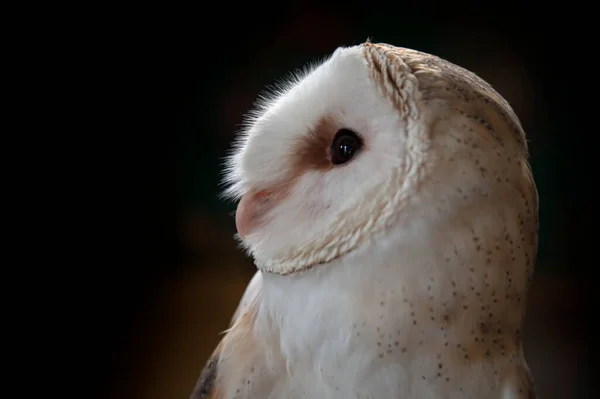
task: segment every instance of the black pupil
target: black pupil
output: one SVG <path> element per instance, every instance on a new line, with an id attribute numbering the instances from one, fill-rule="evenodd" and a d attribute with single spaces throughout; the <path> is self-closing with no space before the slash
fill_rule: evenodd
<path id="1" fill-rule="evenodd" d="M 351 160 L 362 147 L 362 140 L 356 133 L 348 129 L 341 129 L 336 133 L 331 146 L 331 156 L 333 164 L 342 164 Z"/>

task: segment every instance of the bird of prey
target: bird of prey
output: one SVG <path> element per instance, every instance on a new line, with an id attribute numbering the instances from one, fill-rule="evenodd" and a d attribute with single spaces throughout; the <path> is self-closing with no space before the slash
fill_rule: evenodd
<path id="1" fill-rule="evenodd" d="M 227 195 L 239 202 L 235 218 L 240 242 L 253 258 L 257 268 L 228 329 L 206 365 L 190 398 L 195 399 L 271 399 L 330 398 L 414 399 L 439 398 L 510 399 L 535 398 L 535 391 L 522 346 L 524 312 L 538 245 L 538 194 L 528 162 L 528 150 L 524 130 L 509 103 L 487 83 L 471 72 L 431 54 L 385 44 L 367 43 L 337 49 L 328 59 L 297 74 L 258 104 L 235 142 L 226 170 Z"/>

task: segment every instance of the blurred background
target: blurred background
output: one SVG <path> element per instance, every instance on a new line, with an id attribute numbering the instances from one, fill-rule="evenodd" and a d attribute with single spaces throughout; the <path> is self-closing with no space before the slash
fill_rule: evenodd
<path id="1" fill-rule="evenodd" d="M 581 141 L 573 139 L 578 104 L 571 72 L 579 64 L 565 61 L 578 44 L 568 9 L 536 8 L 508 2 L 479 7 L 463 3 L 392 4 L 348 3 L 337 5 L 324 2 L 298 1 L 292 3 L 256 4 L 210 3 L 187 9 L 161 5 L 141 7 L 125 14 L 116 9 L 96 35 L 111 35 L 107 58 L 94 60 L 112 91 L 106 108 L 115 118 L 98 138 L 108 150 L 104 161 L 107 179 L 95 182 L 103 193 L 103 208 L 109 210 L 96 220 L 111 229 L 98 248 L 108 249 L 106 262 L 95 270 L 85 290 L 89 298 L 90 330 L 98 335 L 85 351 L 99 369 L 101 395 L 112 398 L 187 399 L 207 359 L 216 346 L 255 268 L 233 242 L 235 204 L 219 200 L 221 163 L 245 113 L 265 87 L 295 69 L 331 53 L 336 47 L 358 44 L 368 39 L 430 52 L 470 69 L 488 81 L 512 104 L 529 137 L 532 167 L 540 195 L 540 245 L 525 334 L 525 348 L 541 399 L 592 397 L 589 295 L 581 244 L 587 239 L 581 222 L 586 216 L 581 205 L 585 194 L 581 184 Z"/>

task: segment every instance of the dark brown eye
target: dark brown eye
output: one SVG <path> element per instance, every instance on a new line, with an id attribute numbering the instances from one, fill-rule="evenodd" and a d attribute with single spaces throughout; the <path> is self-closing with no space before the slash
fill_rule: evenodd
<path id="1" fill-rule="evenodd" d="M 331 162 L 335 165 L 343 164 L 349 161 L 359 152 L 363 145 L 362 139 L 354 132 L 348 129 L 339 129 L 336 133 L 331 145 Z"/>

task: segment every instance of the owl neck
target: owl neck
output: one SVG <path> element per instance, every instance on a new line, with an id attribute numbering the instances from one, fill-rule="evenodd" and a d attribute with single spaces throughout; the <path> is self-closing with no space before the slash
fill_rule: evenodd
<path id="1" fill-rule="evenodd" d="M 413 224 L 382 233 L 367 244 L 340 259 L 298 274 L 283 276 L 264 273 L 264 287 L 259 322 L 278 332 L 281 353 L 287 358 L 313 356 L 342 356 L 349 351 L 364 351 L 363 355 L 382 359 L 416 350 L 422 355 L 430 351 L 471 361 L 520 356 L 523 313 L 529 273 L 527 268 L 528 250 L 523 243 L 517 249 L 518 227 L 505 224 L 503 229 L 498 229 L 484 216 L 479 225 L 439 225 L 428 228 L 426 223 Z"/>

